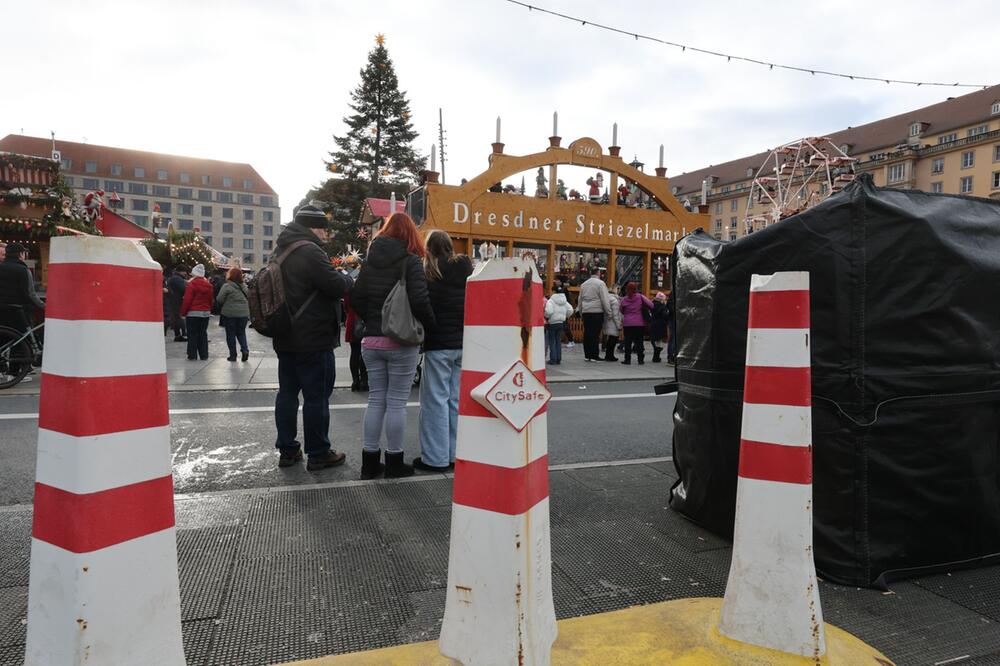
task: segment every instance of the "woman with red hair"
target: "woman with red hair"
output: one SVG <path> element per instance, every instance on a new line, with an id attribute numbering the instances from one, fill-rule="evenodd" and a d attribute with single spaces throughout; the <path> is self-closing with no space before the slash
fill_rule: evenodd
<path id="1" fill-rule="evenodd" d="M 351 306 L 365 324 L 361 354 L 368 372 L 369 396 L 363 429 L 362 479 L 374 478 L 385 472 L 386 478 L 409 476 L 415 471 L 402 460 L 406 418 L 405 407 L 411 392 L 419 353 L 419 346 L 407 346 L 383 334 L 381 326 L 383 306 L 389 294 L 405 273 L 406 289 L 411 310 L 426 330 L 433 328 L 435 321 L 429 298 L 427 280 L 421 261 L 426 253 L 423 241 L 412 219 L 404 213 L 394 213 L 386 221 L 373 239 L 365 262 L 349 295 Z M 385 465 L 381 461 L 381 434 L 384 428 L 386 436 Z"/>

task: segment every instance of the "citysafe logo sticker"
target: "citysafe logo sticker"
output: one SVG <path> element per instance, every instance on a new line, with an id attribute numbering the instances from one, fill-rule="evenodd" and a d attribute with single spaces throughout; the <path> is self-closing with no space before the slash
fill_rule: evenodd
<path id="1" fill-rule="evenodd" d="M 496 373 L 471 391 L 471 397 L 494 415 L 506 422 L 519 433 L 544 409 L 551 398 L 551 394 L 547 387 L 520 359 L 505 370 Z"/>

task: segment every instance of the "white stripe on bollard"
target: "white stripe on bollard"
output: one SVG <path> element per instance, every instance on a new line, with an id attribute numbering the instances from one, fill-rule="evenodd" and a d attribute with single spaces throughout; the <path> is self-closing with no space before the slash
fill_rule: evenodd
<path id="1" fill-rule="evenodd" d="M 825 635 L 812 550 L 811 378 L 809 348 L 809 293 L 808 272 L 753 276 L 751 282 L 740 458 L 732 563 L 719 622 L 720 632 L 734 640 L 817 659 L 826 653 Z"/>
<path id="2" fill-rule="evenodd" d="M 156 322 L 109 321 L 70 321 L 47 317 L 45 324 L 45 353 L 46 371 L 55 375 L 67 376 L 108 377 L 139 374 L 157 374 L 166 372 L 165 355 L 151 354 L 150 350 L 163 345 L 163 324 Z M 114 341 L 113 353 L 108 353 L 109 341 Z"/>
<path id="3" fill-rule="evenodd" d="M 547 445 L 543 436 L 547 433 L 547 413 L 541 413 L 526 428 L 528 452 L 508 446 L 510 436 L 508 424 L 494 417 L 459 416 L 459 427 L 466 436 L 462 452 L 463 460 L 511 468 L 521 467 L 547 454 Z"/>

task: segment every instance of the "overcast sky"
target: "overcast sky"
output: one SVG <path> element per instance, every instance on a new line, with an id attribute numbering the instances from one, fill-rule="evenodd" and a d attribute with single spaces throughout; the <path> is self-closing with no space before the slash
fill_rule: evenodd
<path id="1" fill-rule="evenodd" d="M 336 0 L 140 0 L 130 3 L 95 0 L 4 1 L 5 76 L 0 101 L 0 134 L 20 132 L 99 144 L 250 163 L 279 193 L 285 222 L 302 196 L 325 177 L 322 160 L 333 146 L 332 135 L 343 132 L 348 99 L 378 33 L 383 33 L 402 87 L 409 95 L 421 153 L 428 153 L 437 135 L 438 107 L 443 108 L 448 149 L 447 180 L 452 183 L 483 171 L 499 114 L 508 154 L 526 154 L 546 147 L 554 110 L 558 110 L 563 144 L 584 135 L 610 146 L 612 122 L 618 122 L 622 155 L 655 166 L 659 144 L 664 143 L 669 176 L 754 153 L 800 137 L 854 126 L 961 94 L 963 89 L 888 85 L 778 71 L 640 41 L 533 12 L 501 0 L 342 1 Z M 972 0 L 943 3 L 936 0 L 714 2 L 537 0 L 540 6 L 673 41 L 776 62 L 891 78 L 988 84 L 997 83 L 996 27 L 1000 22 L 1000 2 Z"/>

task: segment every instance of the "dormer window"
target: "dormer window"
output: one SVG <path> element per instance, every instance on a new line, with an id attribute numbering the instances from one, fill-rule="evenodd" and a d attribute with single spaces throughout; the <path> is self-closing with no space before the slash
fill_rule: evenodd
<path id="1" fill-rule="evenodd" d="M 840 146 L 840 148 L 841 152 L 845 154 L 849 154 L 850 146 L 849 144 L 845 143 Z"/>
<path id="2" fill-rule="evenodd" d="M 922 129 L 922 123 L 916 122 L 910 125 L 909 135 L 912 137 L 920 136 Z"/>
<path id="3" fill-rule="evenodd" d="M 991 109 L 991 115 L 1000 115 L 1000 101 L 996 101 L 992 104 Z"/>
<path id="4" fill-rule="evenodd" d="M 754 171 L 753 167 L 748 167 L 746 173 L 747 178 L 752 178 L 754 175 Z"/>

